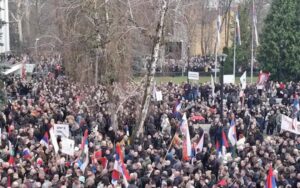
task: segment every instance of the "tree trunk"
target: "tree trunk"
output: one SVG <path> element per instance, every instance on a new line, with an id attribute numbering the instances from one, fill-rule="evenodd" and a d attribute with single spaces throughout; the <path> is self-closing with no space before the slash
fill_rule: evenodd
<path id="1" fill-rule="evenodd" d="M 160 15 L 160 20 L 157 27 L 156 32 L 156 36 L 154 40 L 154 44 L 151 59 L 148 63 L 149 63 L 145 86 L 143 97 L 142 107 L 141 108 L 142 110 L 140 116 L 138 127 L 136 127 L 133 133 L 132 138 L 143 136 L 144 130 L 144 124 L 147 116 L 151 98 L 152 91 L 154 84 L 154 78 L 156 70 L 156 68 L 159 56 L 160 46 L 161 41 L 162 37 L 165 18 L 165 17 L 167 10 L 167 2 L 166 0 L 162 0 L 162 5 Z"/>

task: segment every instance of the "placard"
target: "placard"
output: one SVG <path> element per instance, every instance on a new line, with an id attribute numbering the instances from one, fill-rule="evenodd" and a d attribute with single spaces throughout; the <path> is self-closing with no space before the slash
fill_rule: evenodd
<path id="1" fill-rule="evenodd" d="M 224 75 L 223 80 L 224 80 L 224 84 L 234 84 L 235 83 L 235 79 L 234 75 Z"/>
<path id="2" fill-rule="evenodd" d="M 158 101 L 162 101 L 163 99 L 162 92 L 160 91 L 156 91 L 156 100 Z"/>
<path id="3" fill-rule="evenodd" d="M 189 71 L 188 74 L 188 79 L 191 80 L 199 80 L 199 72 L 193 72 Z"/>
<path id="4" fill-rule="evenodd" d="M 55 136 L 59 136 L 68 138 L 69 136 L 69 125 L 65 124 L 55 124 L 54 127 L 54 132 Z"/>
<path id="5" fill-rule="evenodd" d="M 62 153 L 72 156 L 74 155 L 75 143 L 75 141 L 67 138 L 62 138 L 61 141 L 61 147 L 62 145 L 61 151 Z"/>

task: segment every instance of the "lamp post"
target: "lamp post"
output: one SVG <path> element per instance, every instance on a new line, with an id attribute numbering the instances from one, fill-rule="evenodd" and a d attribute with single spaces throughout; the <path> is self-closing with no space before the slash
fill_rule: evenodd
<path id="1" fill-rule="evenodd" d="M 218 57 L 220 64 L 220 79 L 219 77 L 221 86 L 220 94 L 221 96 L 220 113 L 221 113 L 220 115 L 220 119 L 223 124 L 223 113 L 224 115 L 223 109 L 223 105 L 224 93 L 223 95 L 224 89 L 224 79 L 223 81 L 224 73 L 224 63 L 226 60 L 227 55 L 226 54 L 222 54 L 218 56 Z"/>

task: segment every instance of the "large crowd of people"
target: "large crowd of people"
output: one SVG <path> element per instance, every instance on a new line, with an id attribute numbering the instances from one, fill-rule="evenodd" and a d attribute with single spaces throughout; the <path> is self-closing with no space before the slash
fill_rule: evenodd
<path id="1" fill-rule="evenodd" d="M 156 90 L 162 92 L 163 97 L 161 101 L 152 100 L 144 127 L 144 137 L 131 139 L 139 120 L 137 116 L 140 110 L 139 97 L 129 98 L 123 105 L 123 109 L 117 112 L 118 128 L 114 131 L 112 118 L 113 112 L 109 108 L 114 102 L 109 95 L 109 86 L 100 85 L 95 86 L 83 85 L 72 81 L 63 74 L 58 64 L 54 62 L 50 63 L 46 61 L 42 64 L 37 66 L 35 74 L 27 81 L 15 76 L 11 76 L 6 79 L 7 104 L 2 107 L 0 117 L 1 138 L 0 147 L 0 187 L 24 188 L 39 187 L 66 187 L 70 188 L 83 187 L 113 187 L 144 188 L 161 187 L 165 188 L 178 187 L 194 188 L 226 187 L 230 188 L 247 187 L 265 187 L 268 171 L 272 165 L 277 187 L 300 187 L 300 137 L 292 133 L 281 130 L 281 113 L 291 117 L 294 113 L 293 105 L 300 90 L 300 84 L 292 82 L 286 83 L 268 81 L 263 89 L 257 90 L 256 84 L 248 85 L 244 91 L 237 85 L 225 85 L 224 119 L 220 119 L 220 87 L 217 83 L 213 89 L 211 83 L 199 84 L 194 83 L 188 84 L 162 83 L 156 85 Z M 75 141 L 74 155 L 68 155 L 55 149 L 55 142 L 61 149 L 62 136 L 53 137 L 51 130 L 56 124 L 65 124 L 69 126 L 70 134 L 69 138 Z M 185 149 L 181 127 L 183 115 L 187 117 L 188 127 L 192 148 L 192 155 L 185 158 L 183 153 Z M 239 144 L 224 143 L 232 122 L 236 125 L 236 138 Z M 83 168 L 82 154 L 86 152 L 84 147 L 88 147 L 87 165 Z M 203 135 L 204 141 L 201 150 L 196 147 Z M 119 162 L 121 170 L 116 166 L 115 161 Z M 220 144 L 223 149 L 219 152 Z M 45 134 L 50 136 L 45 139 Z M 119 174 L 115 175 L 116 169 Z"/>

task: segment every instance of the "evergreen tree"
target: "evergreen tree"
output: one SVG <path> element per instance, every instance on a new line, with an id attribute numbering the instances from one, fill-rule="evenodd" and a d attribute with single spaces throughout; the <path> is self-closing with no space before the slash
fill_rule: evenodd
<path id="1" fill-rule="evenodd" d="M 245 1 L 244 3 L 240 4 L 239 11 L 239 17 L 240 29 L 241 41 L 242 41 L 241 45 L 237 45 L 236 48 L 236 69 L 240 68 L 241 66 L 243 70 L 247 70 L 249 68 L 249 64 L 251 60 L 251 24 L 250 20 L 251 14 L 251 6 L 250 1 Z M 223 49 L 224 53 L 228 54 L 225 65 L 225 73 L 227 73 L 232 74 L 233 66 L 234 47 L 233 46 L 228 49 Z M 234 31 L 232 34 L 232 38 L 234 38 Z M 234 30 L 236 26 L 234 23 Z"/>
<path id="2" fill-rule="evenodd" d="M 272 79 L 281 81 L 288 80 L 299 80 L 300 78 L 300 10 L 300 0 L 273 0 L 269 13 L 265 21 L 264 29 L 260 38 L 260 44 L 257 58 L 262 68 L 263 69 L 269 71 L 271 74 Z"/>

